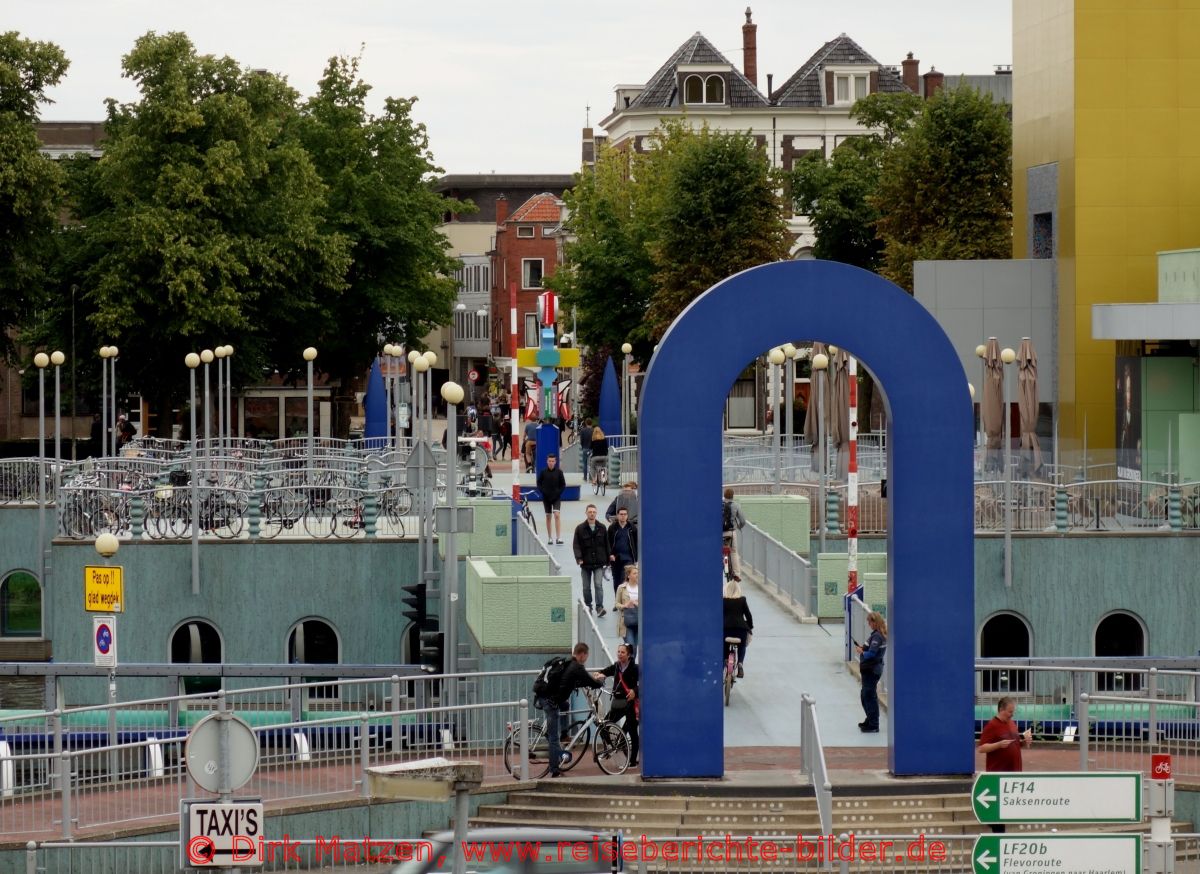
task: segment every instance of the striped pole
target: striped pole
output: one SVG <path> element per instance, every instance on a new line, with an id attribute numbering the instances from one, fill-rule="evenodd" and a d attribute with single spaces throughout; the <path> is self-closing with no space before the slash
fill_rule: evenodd
<path id="1" fill-rule="evenodd" d="M 858 589 L 858 572 L 857 568 L 859 519 L 858 510 L 857 424 L 857 359 L 851 356 L 848 361 L 848 403 L 849 437 L 847 493 L 847 516 L 848 592 L 853 594 Z"/>
<path id="2" fill-rule="evenodd" d="M 518 367 L 517 360 L 518 341 L 517 328 L 518 324 L 517 293 L 515 281 L 510 281 L 509 286 L 510 310 L 510 343 L 511 371 L 510 375 L 512 440 L 511 460 L 512 480 L 512 500 L 520 502 L 520 460 L 523 426 L 519 393 Z"/>

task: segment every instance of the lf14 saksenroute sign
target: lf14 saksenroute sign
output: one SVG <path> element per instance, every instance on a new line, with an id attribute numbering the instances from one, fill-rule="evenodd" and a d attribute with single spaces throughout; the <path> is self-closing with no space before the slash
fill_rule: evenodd
<path id="1" fill-rule="evenodd" d="M 1019 822 L 1054 823 L 1136 823 L 1142 821 L 1142 776 L 1139 772 L 1067 773 L 992 772 L 977 775 L 972 792 L 972 806 L 978 821 L 984 823 Z"/>
<path id="2" fill-rule="evenodd" d="M 1031 834 L 1025 836 L 983 835 L 976 839 L 972 854 L 973 874 L 1028 874 L 1032 872 L 1052 872 L 1056 874 L 1141 874 L 1142 835 L 1121 835 L 1082 834 L 1078 835 L 1045 835 Z"/>

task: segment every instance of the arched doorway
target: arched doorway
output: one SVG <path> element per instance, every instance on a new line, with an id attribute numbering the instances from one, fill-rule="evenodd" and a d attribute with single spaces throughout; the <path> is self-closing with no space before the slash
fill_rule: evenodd
<path id="1" fill-rule="evenodd" d="M 1004 612 L 993 615 L 983 625 L 980 635 L 980 658 L 1028 658 L 1032 653 L 1030 628 L 1024 619 L 1017 614 Z M 996 693 L 1002 695 L 1018 692 L 1030 692 L 1030 672 L 1021 670 L 997 669 L 983 671 L 981 675 L 981 691 L 985 693 Z"/>
<path id="2" fill-rule="evenodd" d="M 1138 617 L 1127 611 L 1115 611 L 1100 619 L 1094 634 L 1094 648 L 1096 657 L 1107 658 L 1142 657 L 1146 655 L 1147 648 L 1145 627 Z M 1097 674 L 1097 690 L 1118 693 L 1140 690 L 1143 686 L 1141 673 L 1117 671 Z"/>
<path id="3" fill-rule="evenodd" d="M 647 370 L 639 409 L 642 556 L 643 578 L 654 581 L 643 598 L 642 690 L 647 709 L 643 727 L 644 775 L 654 777 L 720 777 L 724 770 L 724 731 L 719 652 L 721 634 L 720 561 L 721 418 L 728 390 L 746 363 L 776 345 L 804 336 L 835 344 L 861 359 L 883 388 L 890 424 L 888 444 L 888 620 L 896 635 L 890 647 L 889 769 L 896 774 L 966 774 L 975 768 L 972 738 L 961 727 L 972 723 L 974 699 L 974 556 L 971 404 L 966 375 L 946 334 L 929 313 L 907 293 L 877 275 L 845 264 L 815 260 L 778 262 L 748 270 L 720 282 L 692 302 L 663 335 Z M 698 590 L 715 592 L 713 599 L 697 598 Z"/>
<path id="4" fill-rule="evenodd" d="M 221 664 L 224 660 L 223 640 L 215 626 L 203 619 L 190 619 L 180 624 L 172 633 L 169 644 L 169 661 L 173 664 Z M 183 694 L 214 693 L 221 688 L 220 676 L 184 676 L 182 684 Z"/>
<path id="5" fill-rule="evenodd" d="M 340 664 L 340 638 L 331 624 L 320 618 L 309 618 L 295 624 L 289 633 L 287 659 L 289 664 Z M 309 698 L 331 698 L 336 696 L 336 686 L 314 686 L 309 691 Z M 314 682 L 317 678 L 305 678 L 305 682 Z"/>
<path id="6" fill-rule="evenodd" d="M 5 576 L 0 586 L 0 637 L 42 637 L 42 596 L 40 583 L 35 575 L 23 570 L 16 570 Z"/>

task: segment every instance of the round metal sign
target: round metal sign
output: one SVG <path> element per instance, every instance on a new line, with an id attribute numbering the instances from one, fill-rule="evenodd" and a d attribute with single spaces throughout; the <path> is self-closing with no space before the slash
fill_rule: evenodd
<path id="1" fill-rule="evenodd" d="M 221 714 L 214 713 L 200 720 L 192 730 L 185 745 L 184 754 L 185 762 L 189 775 L 202 789 L 219 794 L 222 790 L 220 742 L 223 721 L 228 727 L 228 761 L 225 766 L 228 773 L 228 792 L 236 791 L 250 780 L 258 766 L 260 752 L 258 740 L 250 726 L 238 717 L 231 715 L 222 721 Z"/>
<path id="2" fill-rule="evenodd" d="M 473 383 L 477 383 L 479 379 L 479 371 L 473 369 L 468 372 L 468 378 L 469 382 Z"/>

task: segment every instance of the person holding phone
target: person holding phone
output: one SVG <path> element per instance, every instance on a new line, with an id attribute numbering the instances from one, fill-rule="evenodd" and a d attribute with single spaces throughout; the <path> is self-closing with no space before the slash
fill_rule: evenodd
<path id="1" fill-rule="evenodd" d="M 989 772 L 1019 772 L 1023 770 L 1021 746 L 1028 747 L 1032 745 L 1032 729 L 1028 727 L 1024 733 L 1019 733 L 1014 718 L 1016 710 L 1016 702 L 1011 696 L 1004 696 L 997 702 L 997 714 L 986 724 L 981 733 L 977 747 L 978 751 L 985 754 L 985 769 Z M 1004 833 L 1005 829 L 1004 824 L 991 824 L 992 832 Z"/>
<path id="2" fill-rule="evenodd" d="M 883 671 L 884 657 L 886 651 L 887 627 L 886 621 L 880 613 L 873 611 L 868 614 L 867 621 L 871 631 L 865 645 L 855 643 L 855 649 L 860 658 L 860 675 L 862 686 L 860 698 L 865 714 L 865 720 L 859 723 L 860 730 L 865 733 L 877 733 L 879 729 L 879 709 L 877 687 Z"/>

